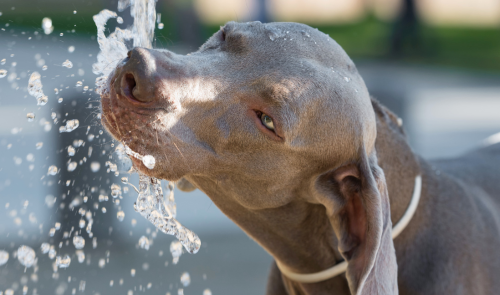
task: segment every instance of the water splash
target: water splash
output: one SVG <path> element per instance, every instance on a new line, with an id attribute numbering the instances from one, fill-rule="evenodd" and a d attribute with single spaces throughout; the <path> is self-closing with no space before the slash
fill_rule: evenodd
<path id="1" fill-rule="evenodd" d="M 134 204 L 135 211 L 138 212 L 149 221 L 155 225 L 159 230 L 167 234 L 174 235 L 189 253 L 197 253 L 201 246 L 201 242 L 198 236 L 193 232 L 185 227 L 175 219 L 176 215 L 176 210 L 175 201 L 173 195 L 173 183 L 171 186 L 172 189 L 169 194 L 168 198 L 164 201 L 163 193 L 160 180 L 145 175 L 139 174 L 140 181 L 139 184 L 139 194 L 137 200 Z"/>
<path id="2" fill-rule="evenodd" d="M 18 248 L 17 253 L 17 257 L 20 263 L 26 267 L 30 267 L 34 265 L 36 262 L 36 256 L 35 252 L 32 248 L 28 246 L 23 245 Z"/>
<path id="3" fill-rule="evenodd" d="M 118 0 L 118 10 L 122 11 L 131 5 L 130 13 L 134 19 L 133 27 L 126 29 L 116 28 L 115 31 L 106 37 L 105 32 L 105 27 L 108 20 L 112 18 L 118 18 L 119 23 L 124 21 L 114 12 L 106 9 L 97 14 L 93 18 L 98 30 L 97 37 L 98 43 L 101 51 L 97 54 L 97 61 L 93 66 L 93 73 L 100 76 L 96 80 L 96 92 L 102 95 L 107 92 L 106 82 L 108 77 L 119 62 L 127 56 L 128 49 L 125 42 L 129 40 L 133 40 L 133 47 L 139 47 L 152 48 L 152 43 L 154 35 L 156 12 L 155 8 L 156 0 Z"/>
<path id="4" fill-rule="evenodd" d="M 48 97 L 44 95 L 43 90 L 42 91 L 43 86 L 41 82 L 41 76 L 38 72 L 34 71 L 31 75 L 29 79 L 28 86 L 28 91 L 30 95 L 35 97 L 37 100 L 37 105 L 44 105 L 48 102 Z"/>

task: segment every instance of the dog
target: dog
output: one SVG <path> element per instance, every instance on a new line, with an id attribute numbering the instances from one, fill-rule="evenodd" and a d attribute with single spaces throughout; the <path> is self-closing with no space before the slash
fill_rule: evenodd
<path id="1" fill-rule="evenodd" d="M 482 148 L 456 159 L 427 162 L 412 152 L 399 118 L 371 97 L 353 62 L 338 44 L 328 36 L 303 24 L 292 23 L 228 22 L 196 52 L 186 55 L 177 55 L 167 50 L 134 48 L 109 78 L 109 91 L 101 96 L 102 123 L 111 135 L 142 155 L 153 155 L 157 161 L 154 169 L 148 169 L 138 160 L 132 159 L 137 170 L 147 175 L 178 182 L 179 189 L 189 191 L 198 188 L 207 194 L 217 207 L 274 257 L 266 294 L 496 294 L 500 288 L 500 206 L 500 143 Z M 415 193 L 417 178 L 423 180 L 414 215 L 399 236 L 392 240 L 392 227 L 405 215 Z M 290 278 L 291 274 L 315 274 L 343 262 L 347 264 L 345 273 L 313 282 L 304 282 Z"/>

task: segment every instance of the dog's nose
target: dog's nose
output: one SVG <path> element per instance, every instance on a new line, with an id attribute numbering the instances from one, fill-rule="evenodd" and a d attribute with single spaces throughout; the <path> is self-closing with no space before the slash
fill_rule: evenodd
<path id="1" fill-rule="evenodd" d="M 133 99 L 139 102 L 147 103 L 153 101 L 155 98 L 154 91 L 155 93 L 155 83 L 156 63 L 153 55 L 149 51 L 148 49 L 140 48 L 134 48 L 127 53 L 128 59 L 123 69 L 120 85 L 122 95 Z"/>

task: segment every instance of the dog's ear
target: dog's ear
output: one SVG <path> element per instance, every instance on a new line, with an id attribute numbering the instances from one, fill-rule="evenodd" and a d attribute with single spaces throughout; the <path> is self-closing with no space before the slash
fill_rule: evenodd
<path id="1" fill-rule="evenodd" d="M 190 192 L 196 189 L 196 187 L 190 182 L 184 178 L 182 178 L 177 182 L 177 186 L 181 191 L 186 192 Z"/>
<path id="2" fill-rule="evenodd" d="M 391 235 L 392 227 L 390 216 L 390 207 L 385 178 L 382 169 L 378 166 L 375 151 L 369 157 L 363 148 L 360 152 L 358 162 L 343 166 L 320 176 L 319 181 L 320 202 L 324 204 L 327 209 L 332 226 L 338 239 L 338 248 L 342 255 L 348 263 L 346 275 L 351 293 L 356 295 L 391 294 L 398 294 L 397 281 L 397 266 L 395 252 Z"/>

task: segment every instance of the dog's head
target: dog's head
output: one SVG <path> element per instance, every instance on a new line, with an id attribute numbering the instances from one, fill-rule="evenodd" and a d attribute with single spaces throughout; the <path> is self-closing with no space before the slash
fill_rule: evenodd
<path id="1" fill-rule="evenodd" d="M 376 136 L 375 116 L 367 90 L 353 63 L 339 45 L 328 36 L 305 25 L 293 23 L 241 23 L 229 22 L 197 51 L 184 57 L 165 50 L 133 49 L 110 78 L 110 92 L 102 97 L 102 122 L 114 137 L 142 155 L 154 155 L 156 167 L 150 170 L 134 159 L 136 168 L 148 175 L 170 180 L 186 179 L 208 194 L 217 205 L 275 256 L 279 256 L 274 248 L 259 240 L 259 232 L 266 231 L 261 227 L 272 227 L 277 225 L 250 223 L 252 216 L 266 212 L 286 218 L 285 209 L 289 204 L 299 202 L 323 206 L 338 241 L 339 250 L 349 263 L 347 275 L 352 292 L 367 294 L 381 288 L 393 291 L 395 284 L 395 260 L 390 231 L 389 206 L 383 173 L 377 164 L 374 145 Z"/>

